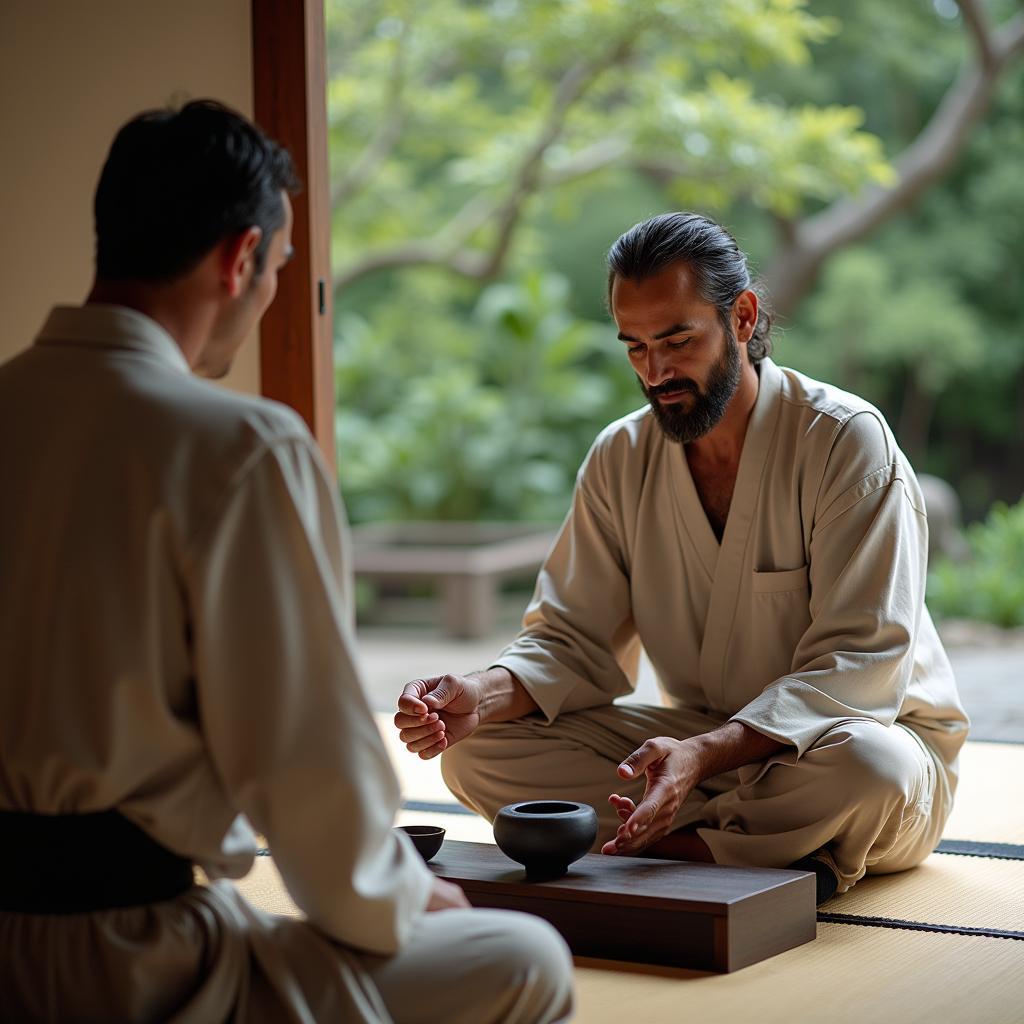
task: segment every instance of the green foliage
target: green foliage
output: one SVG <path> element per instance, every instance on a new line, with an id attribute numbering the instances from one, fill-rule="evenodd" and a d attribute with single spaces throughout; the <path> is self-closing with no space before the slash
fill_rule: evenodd
<path id="1" fill-rule="evenodd" d="M 1024 163 L 1024 67 L 1010 69 L 986 118 L 973 131 L 955 167 L 905 212 L 854 248 L 842 251 L 827 265 L 815 291 L 794 314 L 777 344 L 779 360 L 863 395 L 883 409 L 916 467 L 952 481 L 970 519 L 983 516 L 994 500 L 1014 501 L 1024 488 L 1024 303 L 1024 193 L 1018 168 Z M 813 9 L 842 17 L 842 29 L 819 47 L 821 58 L 808 68 L 775 68 L 763 87 L 778 90 L 784 99 L 811 97 L 816 104 L 853 103 L 866 110 L 866 126 L 884 139 L 887 152 L 894 155 L 914 140 L 956 75 L 970 44 L 959 18 L 937 17 L 930 3 L 891 4 L 886 0 L 865 0 L 854 8 L 838 0 L 818 0 Z M 1012 2 L 986 5 L 993 25 L 1013 13 Z M 740 209 L 740 220 L 758 223 Z"/>
<path id="2" fill-rule="evenodd" d="M 778 250 L 777 217 L 807 217 L 834 200 L 892 179 L 888 161 L 916 139 L 973 47 L 951 4 L 924 0 L 651 0 L 327 0 L 334 269 L 350 279 L 337 295 L 340 477 L 354 517 L 557 518 L 564 512 L 577 462 L 599 427 L 642 401 L 605 324 L 603 253 L 620 231 L 642 218 L 669 208 L 695 207 L 723 220 L 763 268 Z M 883 409 L 916 466 L 952 481 L 969 517 L 981 517 L 995 499 L 1015 500 L 1024 488 L 1024 219 L 1024 92 L 1020 65 L 1006 74 L 991 112 L 975 127 L 956 165 L 902 214 L 827 264 L 812 295 L 791 316 L 777 340 L 777 360 L 861 394 Z M 505 211 L 522 200 L 509 257 L 484 284 L 459 269 L 502 237 Z M 986 0 L 992 25 L 1010 18 L 1019 0 Z"/>
<path id="3" fill-rule="evenodd" d="M 959 492 L 969 517 L 981 517 L 995 499 L 1014 500 L 1024 487 L 1024 432 L 1020 397 L 1024 381 L 1024 234 L 1018 229 L 1024 214 L 1024 191 L 1017 168 L 1024 162 L 1024 91 L 1020 64 L 1006 73 L 991 111 L 972 131 L 957 163 L 910 207 L 852 250 L 842 250 L 825 268 L 813 293 L 790 317 L 776 343 L 778 360 L 861 394 L 883 409 L 916 466 L 949 479 Z M 752 75 L 758 95 L 776 95 L 781 102 L 855 105 L 865 112 L 864 126 L 881 138 L 890 157 L 914 142 L 972 51 L 972 42 L 954 6 L 917 0 L 897 5 L 885 0 L 814 0 L 813 12 L 837 18 L 842 27 L 816 47 L 813 64 L 772 67 Z M 724 212 L 762 265 L 772 261 L 775 243 L 760 212 L 740 202 Z M 1018 6 L 1010 0 L 993 0 L 985 5 L 991 26 L 1008 21 Z"/>
<path id="4" fill-rule="evenodd" d="M 891 174 L 877 139 L 861 130 L 862 112 L 838 102 L 819 108 L 755 95 L 748 77 L 751 69 L 807 65 L 811 48 L 837 30 L 837 21 L 812 14 L 801 0 L 555 0 L 328 0 L 330 156 L 337 197 L 334 222 L 335 264 L 343 276 L 375 250 L 414 239 L 486 244 L 495 227 L 486 205 L 518 191 L 517 169 L 535 148 L 543 155 L 529 183 L 568 181 L 623 165 L 668 163 L 687 202 L 720 205 L 743 193 L 764 209 L 790 213 L 807 198 L 828 199 L 871 181 L 887 182 Z M 467 238 L 461 232 L 483 210 L 485 214 Z"/>
<path id="5" fill-rule="evenodd" d="M 938 617 L 957 617 L 981 620 L 1008 628 L 1024 626 L 1024 500 L 1012 507 L 997 502 L 985 522 L 971 525 L 967 532 L 971 555 L 965 565 L 946 558 L 939 560 L 929 574 L 928 605 Z"/>
<path id="6" fill-rule="evenodd" d="M 354 521 L 407 518 L 559 520 L 565 513 L 576 469 L 595 435 L 606 423 L 643 402 L 610 329 L 578 319 L 567 311 L 568 284 L 559 276 L 530 272 L 515 282 L 486 287 L 465 323 L 439 310 L 423 310 L 413 324 L 380 312 L 374 325 L 351 313 L 341 317 L 337 349 L 338 393 L 344 396 L 338 421 L 339 477 Z"/>
<path id="7" fill-rule="evenodd" d="M 819 288 L 801 313 L 800 324 L 788 334 L 788 346 L 800 363 L 827 375 L 835 361 L 844 367 L 847 380 L 878 368 L 886 377 L 896 370 L 917 375 L 924 390 L 934 394 L 942 391 L 951 379 L 981 364 L 985 354 L 981 326 L 971 307 L 957 293 L 956 282 L 934 275 L 921 275 L 916 268 L 900 266 L 883 252 L 866 248 L 848 248 L 829 263 Z"/>
<path id="8" fill-rule="evenodd" d="M 890 175 L 877 139 L 860 130 L 861 112 L 834 101 L 820 108 L 757 95 L 747 79 L 750 69 L 808 65 L 812 49 L 837 29 L 837 22 L 811 14 L 804 0 L 661 0 L 641 5 L 619 0 L 328 0 L 329 115 L 332 174 L 334 267 L 356 281 L 339 292 L 337 306 L 340 477 L 353 518 L 561 518 L 577 466 L 600 427 L 643 401 L 602 310 L 604 249 L 625 226 L 668 204 L 722 205 L 743 194 L 759 208 L 790 212 L 807 196 L 822 200 Z M 463 253 L 485 251 L 500 237 L 502 204 L 523 198 L 523 214 L 506 279 L 485 287 L 436 270 L 387 270 L 418 261 L 388 258 L 403 247 L 432 252 L 445 267 Z M 562 249 L 556 275 L 546 251 L 569 225 L 590 230 L 587 239 Z M 656 180 L 663 162 L 674 184 L 669 194 Z"/>

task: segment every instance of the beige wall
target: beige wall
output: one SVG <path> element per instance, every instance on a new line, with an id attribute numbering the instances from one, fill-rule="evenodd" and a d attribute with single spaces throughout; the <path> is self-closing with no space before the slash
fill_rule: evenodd
<path id="1" fill-rule="evenodd" d="M 249 115 L 252 110 L 252 74 L 250 0 L 0 0 L 0 311 L 0 362 L 28 345 L 52 304 L 82 302 L 91 279 L 93 245 L 91 209 L 93 191 L 109 144 L 119 125 L 142 109 L 195 97 L 215 97 Z M 226 383 L 256 393 L 259 389 L 259 356 L 255 337 L 245 345 Z"/>

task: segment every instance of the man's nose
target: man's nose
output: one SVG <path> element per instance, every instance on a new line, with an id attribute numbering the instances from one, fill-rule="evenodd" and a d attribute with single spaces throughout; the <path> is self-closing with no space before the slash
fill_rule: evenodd
<path id="1" fill-rule="evenodd" d="M 645 372 L 647 388 L 656 387 L 672 379 L 674 375 L 670 360 L 666 353 L 662 352 L 649 350 L 646 363 Z"/>

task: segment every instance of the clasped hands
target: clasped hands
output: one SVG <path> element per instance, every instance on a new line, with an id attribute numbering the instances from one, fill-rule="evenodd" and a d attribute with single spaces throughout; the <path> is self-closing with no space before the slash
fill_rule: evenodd
<path id="1" fill-rule="evenodd" d="M 681 740 L 665 737 L 656 737 L 648 740 L 618 765 L 617 773 L 622 780 L 633 780 L 646 775 L 645 791 L 640 803 L 615 792 L 608 797 L 621 822 L 614 838 L 603 845 L 601 853 L 635 855 L 668 834 L 677 811 L 690 792 L 703 778 L 700 738 Z M 399 699 L 394 722 L 408 750 L 423 759 L 436 757 L 453 744 L 469 736 L 481 724 L 484 686 L 479 678 L 448 674 L 443 676 L 414 680 L 406 685 Z"/>

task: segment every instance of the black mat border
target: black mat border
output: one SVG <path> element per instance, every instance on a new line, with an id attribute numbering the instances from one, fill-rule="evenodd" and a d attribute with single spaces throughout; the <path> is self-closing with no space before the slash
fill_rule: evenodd
<path id="1" fill-rule="evenodd" d="M 979 857 L 997 859 L 1024 860 L 1024 845 L 1019 845 L 1003 843 L 943 839 L 934 852 L 944 854 Z"/>
<path id="2" fill-rule="evenodd" d="M 899 919 L 823 912 L 818 912 L 817 917 L 818 922 L 878 927 L 900 930 L 908 930 L 1024 941 L 1024 931 L 936 924 Z"/>

